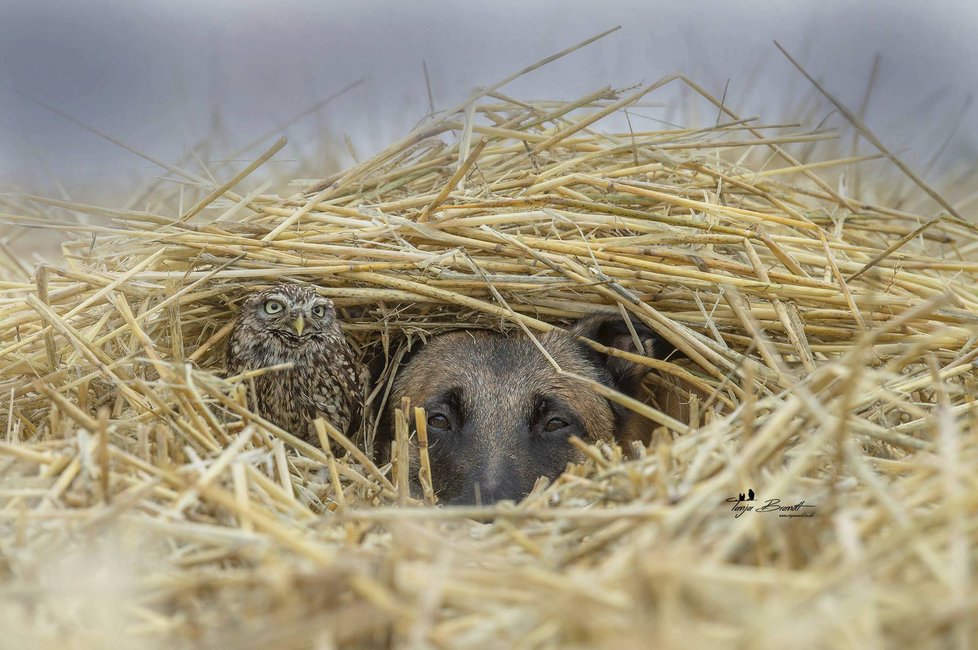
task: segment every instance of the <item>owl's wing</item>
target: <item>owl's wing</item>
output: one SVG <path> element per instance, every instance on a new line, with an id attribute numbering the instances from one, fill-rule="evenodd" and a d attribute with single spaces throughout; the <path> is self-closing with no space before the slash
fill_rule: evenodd
<path id="1" fill-rule="evenodd" d="M 231 333 L 228 338 L 225 356 L 225 377 L 231 377 L 241 373 L 247 369 L 247 365 L 244 359 L 243 359 L 237 346 L 241 332 L 240 320 L 232 329 Z"/>
<path id="2" fill-rule="evenodd" d="M 354 373 L 355 379 L 347 390 L 345 397 L 346 402 L 350 405 L 350 421 L 346 432 L 348 436 L 355 441 L 359 441 L 362 436 L 362 431 L 364 424 L 364 394 L 362 388 L 364 385 L 362 381 L 363 373 Z"/>
<path id="3" fill-rule="evenodd" d="M 360 438 L 363 415 L 362 366 L 358 364 L 351 350 L 346 349 L 337 354 L 339 361 L 322 367 L 318 389 L 320 406 L 318 415 L 332 423 L 356 443 Z"/>
<path id="4" fill-rule="evenodd" d="M 371 415 L 370 409 L 366 401 L 371 389 L 371 374 L 369 368 L 358 361 L 351 351 L 350 360 L 353 375 L 355 379 L 352 383 L 352 390 L 349 399 L 353 406 L 349 431 L 351 436 L 357 436 L 360 442 L 365 434 L 365 429 Z"/>

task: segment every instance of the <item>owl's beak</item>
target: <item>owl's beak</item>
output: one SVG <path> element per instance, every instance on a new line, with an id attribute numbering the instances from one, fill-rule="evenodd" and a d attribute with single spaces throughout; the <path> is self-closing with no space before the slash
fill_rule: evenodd
<path id="1" fill-rule="evenodd" d="M 305 323 L 303 316 L 299 315 L 297 319 L 294 322 L 294 327 L 297 335 L 301 336 L 304 329 Z"/>

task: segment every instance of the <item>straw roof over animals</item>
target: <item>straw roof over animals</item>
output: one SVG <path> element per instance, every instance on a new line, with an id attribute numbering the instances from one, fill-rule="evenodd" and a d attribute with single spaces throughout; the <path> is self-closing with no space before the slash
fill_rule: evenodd
<path id="1" fill-rule="evenodd" d="M 0 623 L 5 648 L 97 648 L 561 647 L 963 647 L 975 642 L 978 599 L 974 579 L 978 533 L 978 425 L 973 401 L 978 350 L 978 235 L 969 214 L 920 179 L 842 106 L 891 167 L 879 179 L 905 178 L 903 203 L 887 205 L 881 182 L 863 174 L 864 196 L 840 189 L 839 173 L 879 156 L 822 156 L 837 134 L 744 118 L 688 78 L 672 77 L 628 90 L 603 89 L 572 101 L 520 100 L 504 94 L 506 79 L 424 122 L 403 140 L 298 194 L 268 194 L 249 178 L 285 144 L 282 140 L 240 172 L 221 179 L 160 162 L 196 198 L 179 204 L 165 187 L 146 197 L 144 210 L 104 208 L 37 197 L 2 218 L 16 228 L 50 225 L 41 208 L 92 216 L 56 226 L 74 235 L 59 262 L 33 268 L 0 246 Z M 672 390 L 684 405 L 679 415 L 608 392 L 655 422 L 651 445 L 580 444 L 588 459 L 551 484 L 542 481 L 525 501 L 482 508 L 437 508 L 409 495 L 407 462 L 378 467 L 370 455 L 373 438 L 351 441 L 323 423 L 318 446 L 306 443 L 248 410 L 248 376 L 222 377 L 223 346 L 239 304 L 250 291 L 284 281 L 313 284 L 335 301 L 348 336 L 361 353 L 389 359 L 368 401 L 378 413 L 404 342 L 464 326 L 532 336 L 597 311 L 626 315 L 670 341 L 683 354 L 666 362 L 629 355 L 652 369 L 645 386 Z M 706 128 L 604 129 L 602 124 L 676 84 L 715 108 L 719 119 Z"/>

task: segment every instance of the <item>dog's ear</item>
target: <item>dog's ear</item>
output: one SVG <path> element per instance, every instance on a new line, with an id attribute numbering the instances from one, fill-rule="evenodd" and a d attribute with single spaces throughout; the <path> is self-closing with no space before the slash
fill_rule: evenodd
<path id="1" fill-rule="evenodd" d="M 635 338 L 624 320 L 619 316 L 596 315 L 584 318 L 576 322 L 569 330 L 571 334 L 590 339 L 605 346 L 660 359 L 665 359 L 676 354 L 675 347 L 637 319 L 632 318 L 631 322 L 642 348 L 637 349 Z M 604 356 L 604 364 L 611 374 L 616 388 L 621 392 L 630 396 L 637 395 L 642 381 L 649 369 L 647 366 L 614 356 Z"/>
<path id="2" fill-rule="evenodd" d="M 407 366 L 410 361 L 427 343 L 426 341 L 401 335 L 396 340 L 389 348 L 391 354 L 382 356 L 371 369 L 374 387 L 380 383 L 384 384 L 384 392 L 392 388 L 398 372 Z M 394 438 L 394 427 L 393 410 L 396 405 L 387 402 L 380 413 L 376 437 L 374 441 L 374 460 L 380 464 L 388 463 L 390 459 L 390 446 Z"/>

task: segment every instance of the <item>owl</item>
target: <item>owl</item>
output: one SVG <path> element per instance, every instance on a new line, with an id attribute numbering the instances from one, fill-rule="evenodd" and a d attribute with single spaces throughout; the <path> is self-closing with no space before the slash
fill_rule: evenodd
<path id="1" fill-rule="evenodd" d="M 251 403 L 251 409 L 278 426 L 312 443 L 319 441 L 312 422 L 320 416 L 348 435 L 353 436 L 360 430 L 363 406 L 362 385 L 363 370 L 339 327 L 333 302 L 308 286 L 282 284 L 252 295 L 244 302 L 240 316 L 232 330 L 227 347 L 226 366 L 229 377 L 250 370 L 292 362 L 292 368 L 267 372 L 254 379 L 257 404 Z"/>

